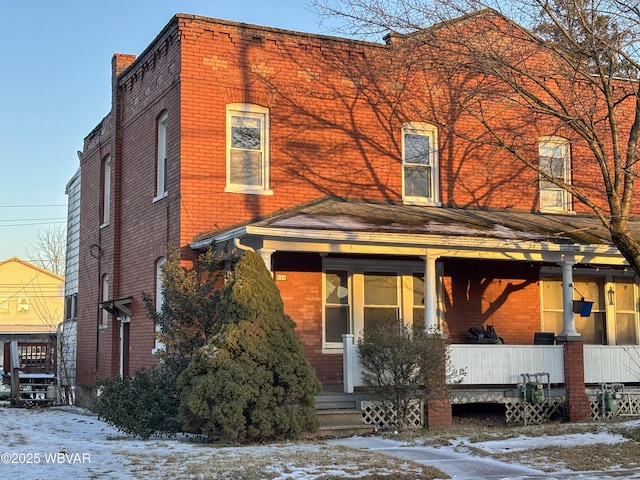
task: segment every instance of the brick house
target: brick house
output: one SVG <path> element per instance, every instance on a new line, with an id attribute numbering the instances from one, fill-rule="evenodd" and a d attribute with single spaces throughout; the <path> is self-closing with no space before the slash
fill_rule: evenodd
<path id="1" fill-rule="evenodd" d="M 179 246 L 185 266 L 193 265 L 200 250 L 231 245 L 260 252 L 280 289 L 287 313 L 294 319 L 307 356 L 324 385 L 341 385 L 351 379 L 353 366 L 344 360 L 351 336 L 384 316 L 397 315 L 408 323 L 442 331 L 456 345 L 466 346 L 468 329 L 492 324 L 505 345 L 468 345 L 472 350 L 458 351 L 456 361 L 467 368 L 482 364 L 472 359 L 490 359 L 497 376 L 476 381 L 471 369 L 464 385 L 514 385 L 519 381 L 492 357 L 498 352 L 515 356 L 530 348 L 560 350 L 559 363 L 552 364 L 554 384 L 565 385 L 573 419 L 586 415 L 587 403 L 586 381 L 583 346 L 638 345 L 638 283 L 604 229 L 586 208 L 515 162 L 486 163 L 495 153 L 488 147 L 470 146 L 438 129 L 426 114 L 417 116 L 410 103 L 418 100 L 438 107 L 439 97 L 418 95 L 425 84 L 410 79 L 398 90 L 392 81 L 377 86 L 368 73 L 388 63 L 396 37 L 392 35 L 382 44 L 293 32 L 178 13 L 139 56 L 116 54 L 112 60 L 112 111 L 86 136 L 80 166 L 82 185 L 80 206 L 77 375 L 78 403 L 90 401 L 96 376 L 132 374 L 138 367 L 155 364 L 154 324 L 146 317 L 141 292 L 158 293 L 158 274 L 170 244 Z M 584 145 L 535 125 L 529 133 L 532 159 L 551 159 L 577 183 L 591 181 L 594 170 L 574 169 L 588 153 Z M 580 317 L 572 312 L 572 301 L 582 297 L 594 303 L 589 316 Z M 557 345 L 533 346 L 535 332 L 554 332 Z M 451 406 L 444 402 L 443 425 L 450 421 Z M 531 350 L 532 358 L 543 358 L 543 350 Z M 532 362 L 520 365 L 521 371 L 538 366 Z"/>

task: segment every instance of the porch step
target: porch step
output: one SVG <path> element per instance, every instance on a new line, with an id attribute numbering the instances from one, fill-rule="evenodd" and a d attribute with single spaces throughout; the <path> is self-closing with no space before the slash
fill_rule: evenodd
<path id="1" fill-rule="evenodd" d="M 338 394 L 322 394 L 315 397 L 316 410 L 327 410 L 350 409 L 354 410 L 357 409 L 360 399 L 357 397 L 352 395 Z"/>
<path id="2" fill-rule="evenodd" d="M 354 409 L 326 409 L 317 411 L 317 416 L 320 428 L 327 427 L 358 427 L 364 425 L 363 422 L 362 411 Z"/>
<path id="3" fill-rule="evenodd" d="M 363 423 L 362 411 L 353 409 L 329 409 L 317 411 L 317 416 L 319 423 L 319 427 L 318 431 L 307 435 L 311 438 L 335 438 L 346 437 L 356 435 L 368 435 L 374 432 L 374 427 Z"/>

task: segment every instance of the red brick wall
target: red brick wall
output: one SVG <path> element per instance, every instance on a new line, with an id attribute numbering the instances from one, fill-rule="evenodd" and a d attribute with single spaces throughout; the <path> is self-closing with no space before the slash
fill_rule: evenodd
<path id="1" fill-rule="evenodd" d="M 342 382 L 342 354 L 322 354 L 322 280 L 321 257 L 316 254 L 305 255 L 287 254 L 276 254 L 274 260 L 274 277 L 279 288 L 285 307 L 285 312 L 296 322 L 296 331 L 303 344 L 306 357 L 314 368 L 318 377 L 323 384 L 336 384 Z"/>
<path id="2" fill-rule="evenodd" d="M 326 195 L 401 202 L 401 125 L 407 121 L 431 121 L 428 115 L 418 116 L 409 101 L 392 112 L 391 105 L 375 93 L 378 86 L 385 95 L 393 93 L 394 84 L 366 78 L 363 73 L 375 71 L 385 46 L 208 20 L 201 17 L 181 15 L 171 22 L 137 60 L 127 54 L 114 58 L 114 72 L 119 74 L 114 84 L 112 112 L 86 139 L 81 167 L 81 201 L 78 383 L 92 382 L 95 365 L 95 326 L 99 293 L 98 260 L 91 256 L 91 244 L 102 246 L 101 273 L 111 275 L 112 298 L 132 296 L 131 345 L 131 370 L 154 362 L 152 324 L 145 315 L 140 292 L 155 292 L 155 261 L 166 254 L 167 243 L 179 245 L 187 261 L 194 258 L 188 247 L 196 235 L 228 226 Z M 448 326 L 454 341 L 462 341 L 468 327 L 491 323 L 507 343 L 530 343 L 534 331 L 539 329 L 539 304 L 535 274 L 523 274 L 517 266 L 489 266 L 494 278 L 477 277 L 475 266 L 448 262 L 462 280 L 445 278 L 450 304 L 447 308 Z M 440 132 L 440 191 L 445 205 L 474 206 L 536 210 L 537 177 L 493 150 L 463 143 Z M 225 193 L 226 163 L 226 104 L 243 101 L 267 107 L 270 112 L 270 195 Z M 278 280 L 288 312 L 297 323 L 309 358 L 325 381 L 337 380 L 341 375 L 341 356 L 321 354 L 320 278 L 318 271 L 302 272 L 285 268 L 286 281 Z M 168 197 L 155 202 L 156 119 L 164 111 L 168 112 Z M 112 154 L 112 223 L 99 230 L 100 163 L 106 154 Z M 112 374 L 118 363 L 117 328 L 102 331 L 98 374 Z M 424 102 L 422 75 L 409 81 L 406 97 Z M 501 294 L 526 280 L 529 284 L 508 294 L 502 303 Z M 586 172 L 573 174 L 576 181 L 598 177 Z M 585 150 L 577 143 L 571 150 L 578 158 Z M 438 110 L 442 98 L 436 93 L 432 98 Z M 532 156 L 537 158 L 537 143 L 531 142 Z M 542 133 L 532 128 L 530 140 Z M 467 299 L 467 286 L 474 295 Z"/>
<path id="3" fill-rule="evenodd" d="M 527 263 L 467 260 L 459 259 L 445 259 L 444 264 L 445 314 L 447 331 L 453 343 L 465 343 L 468 328 L 493 325 L 497 333 L 508 344 L 532 344 L 534 332 L 541 329 L 539 275 L 537 266 Z"/>

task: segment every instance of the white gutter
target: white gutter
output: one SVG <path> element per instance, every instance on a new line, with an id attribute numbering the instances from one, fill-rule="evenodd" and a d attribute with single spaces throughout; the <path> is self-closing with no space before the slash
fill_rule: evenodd
<path id="1" fill-rule="evenodd" d="M 590 244 L 582 245 L 573 243 L 567 244 L 561 244 L 543 241 L 538 242 L 529 240 L 487 238 L 483 237 L 470 237 L 434 235 L 377 233 L 367 232 L 347 232 L 331 230 L 299 229 L 245 226 L 190 244 L 191 249 L 202 249 L 213 243 L 224 243 L 248 235 L 284 238 L 289 239 L 330 241 L 344 243 L 353 243 L 411 245 L 422 248 L 473 249 L 482 249 L 543 252 L 547 253 L 556 252 L 560 254 L 590 254 L 620 256 L 617 248 L 611 245 Z"/>

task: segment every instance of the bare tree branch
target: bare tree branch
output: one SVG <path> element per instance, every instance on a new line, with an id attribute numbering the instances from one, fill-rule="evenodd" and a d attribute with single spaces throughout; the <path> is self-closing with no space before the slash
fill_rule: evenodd
<path id="1" fill-rule="evenodd" d="M 57 275 L 61 276 L 65 276 L 66 244 L 66 231 L 64 227 L 50 227 L 39 232 L 35 241 L 31 246 L 26 248 L 26 253 L 31 262 Z"/>

